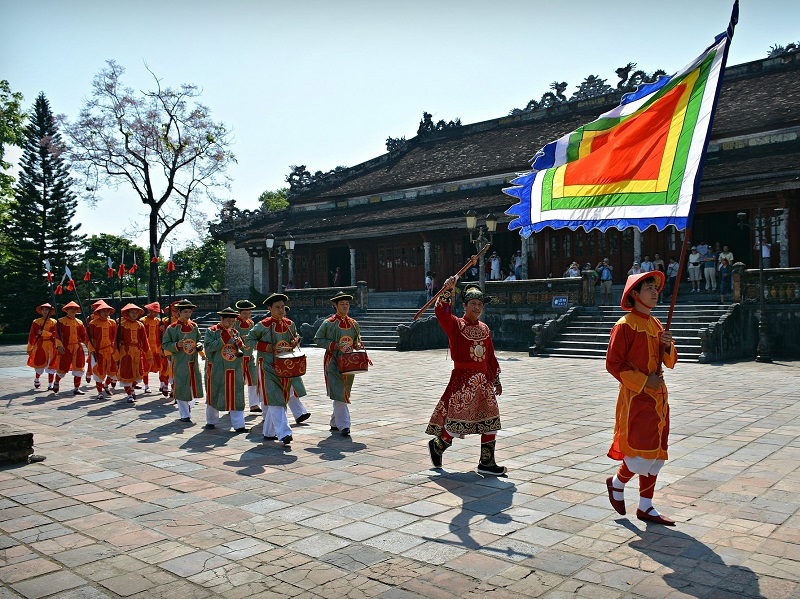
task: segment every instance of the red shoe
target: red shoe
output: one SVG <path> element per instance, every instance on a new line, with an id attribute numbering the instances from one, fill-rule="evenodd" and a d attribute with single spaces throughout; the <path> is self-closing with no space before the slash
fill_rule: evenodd
<path id="1" fill-rule="evenodd" d="M 609 500 L 611 504 L 615 511 L 621 515 L 626 515 L 626 508 L 624 500 L 618 500 L 614 499 L 613 493 L 615 489 L 614 488 L 612 483 L 613 477 L 608 477 L 606 482 L 607 486 Z M 616 489 L 618 491 L 620 490 Z"/>
<path id="2" fill-rule="evenodd" d="M 661 515 L 651 515 L 649 512 L 655 508 L 651 507 L 646 511 L 644 511 L 637 509 L 636 515 L 639 520 L 651 522 L 668 526 L 675 526 L 675 521 L 665 516 Z"/>

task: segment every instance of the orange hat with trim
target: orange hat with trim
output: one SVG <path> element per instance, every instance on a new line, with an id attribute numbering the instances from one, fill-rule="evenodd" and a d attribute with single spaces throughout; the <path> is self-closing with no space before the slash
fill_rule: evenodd
<path id="1" fill-rule="evenodd" d="M 144 308 L 149 311 L 155 311 L 160 313 L 161 312 L 161 308 L 160 303 L 157 301 L 145 305 Z"/>
<path id="2" fill-rule="evenodd" d="M 123 314 L 128 311 L 132 310 L 136 310 L 143 313 L 145 310 L 137 305 L 133 303 L 130 303 L 126 305 L 121 309 L 121 313 Z"/>
<path id="3" fill-rule="evenodd" d="M 69 308 L 77 309 L 79 313 L 81 310 L 81 308 L 79 304 L 78 305 L 75 301 L 71 301 L 62 307 L 62 311 L 67 312 L 65 311 Z"/>
<path id="4" fill-rule="evenodd" d="M 634 306 L 634 301 L 629 296 L 633 289 L 642 281 L 648 278 L 652 277 L 656 279 L 658 286 L 658 292 L 661 292 L 665 283 L 665 274 L 659 270 L 644 272 L 628 276 L 620 304 L 622 309 L 628 311 L 632 310 Z"/>
<path id="5" fill-rule="evenodd" d="M 110 310 L 112 314 L 116 310 L 112 306 L 108 305 L 104 300 L 99 300 L 92 305 L 94 306 L 93 315 L 103 310 Z"/>
<path id="6" fill-rule="evenodd" d="M 47 303 L 45 303 L 36 307 L 36 312 L 40 314 L 41 315 L 43 311 L 44 308 L 49 308 L 51 314 L 54 310 L 54 308 L 51 304 Z"/>

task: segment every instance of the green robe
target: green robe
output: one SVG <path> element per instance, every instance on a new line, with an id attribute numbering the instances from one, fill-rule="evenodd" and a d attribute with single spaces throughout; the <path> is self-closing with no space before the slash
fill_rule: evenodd
<path id="1" fill-rule="evenodd" d="M 243 411 L 245 406 L 242 365 L 243 361 L 242 357 L 237 357 L 237 347 L 231 333 L 218 325 L 213 325 L 206 332 L 204 340 L 204 348 L 206 355 L 206 367 L 205 378 L 207 394 L 207 404 L 220 411 Z"/>
<path id="2" fill-rule="evenodd" d="M 242 360 L 242 368 L 244 380 L 244 385 L 249 386 L 253 386 L 257 385 L 258 379 L 258 366 L 255 357 L 255 348 L 253 344 L 247 345 L 243 349 L 244 354 Z M 252 330 L 254 323 L 252 319 L 248 319 L 244 321 L 237 317 L 234 325 L 240 336 L 244 340 L 246 340 L 250 331 Z"/>
<path id="3" fill-rule="evenodd" d="M 255 346 L 258 351 L 257 362 L 259 366 L 259 384 L 263 390 L 266 405 L 284 407 L 288 402 L 291 388 L 299 398 L 307 394 L 301 377 L 287 378 L 281 378 L 276 375 L 272 365 L 274 357 L 272 345 L 276 346 L 279 353 L 292 350 L 293 340 L 298 338 L 295 324 L 287 318 L 277 321 L 270 316 L 257 323 L 250 331 L 247 338 L 248 343 Z"/>
<path id="4" fill-rule="evenodd" d="M 343 353 L 342 349 L 352 350 L 356 344 L 360 342 L 360 332 L 357 322 L 348 316 L 344 319 L 337 315 L 333 315 L 324 321 L 315 335 L 314 341 L 317 346 L 326 349 L 324 360 L 324 370 L 327 394 L 332 400 L 350 403 L 350 394 L 355 375 L 340 373 L 336 358 Z"/>
<path id="5" fill-rule="evenodd" d="M 171 354 L 173 369 L 173 383 L 176 400 L 190 402 L 194 398 L 203 398 L 203 390 L 197 351 L 195 345 L 200 342 L 201 338 L 198 326 L 191 320 L 186 324 L 176 322 L 167 327 L 162 339 L 162 348 Z M 180 349 L 175 346 L 181 340 L 191 342 Z"/>

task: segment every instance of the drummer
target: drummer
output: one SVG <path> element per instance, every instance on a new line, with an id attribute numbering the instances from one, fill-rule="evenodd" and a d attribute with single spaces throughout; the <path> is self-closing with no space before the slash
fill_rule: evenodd
<path id="1" fill-rule="evenodd" d="M 201 337 L 197 324 L 190 319 L 195 306 L 187 298 L 173 304 L 179 319 L 168 326 L 163 336 L 162 349 L 171 354 L 174 380 L 173 387 L 179 411 L 181 422 L 191 423 L 191 408 L 199 398 L 203 398 L 203 392 L 198 357 L 198 353 L 202 351 Z"/>
<path id="2" fill-rule="evenodd" d="M 219 312 L 220 323 L 209 327 L 205 333 L 204 344 L 206 355 L 206 371 L 205 376 L 207 399 L 205 429 L 216 429 L 220 421 L 220 411 L 228 411 L 234 432 L 239 433 L 247 433 L 244 410 L 245 406 L 244 389 L 242 384 L 243 372 L 244 342 L 234 326 L 240 312 L 229 307 Z"/>
<path id="3" fill-rule="evenodd" d="M 255 324 L 247 336 L 248 345 L 255 344 L 258 354 L 260 386 L 264 391 L 266 409 L 264 414 L 263 435 L 266 440 L 280 439 L 286 447 L 293 441 L 292 430 L 289 425 L 286 413 L 286 408 L 293 393 L 297 397 L 298 409 L 306 420 L 310 415 L 298 398 L 307 394 L 301 377 L 287 378 L 278 377 L 273 366 L 276 354 L 290 352 L 299 346 L 300 340 L 295 324 L 285 316 L 287 309 L 288 296 L 281 293 L 274 293 L 264 300 L 271 315 Z"/>
<path id="4" fill-rule="evenodd" d="M 331 431 L 338 431 L 344 436 L 350 436 L 351 420 L 349 410 L 350 394 L 354 378 L 354 374 L 342 374 L 338 369 L 337 359 L 340 355 L 363 348 L 358 323 L 348 315 L 353 296 L 340 291 L 329 300 L 337 312 L 322 322 L 313 340 L 317 346 L 326 349 L 324 360 L 324 370 L 327 394 L 333 402 L 333 410 L 330 421 Z"/>

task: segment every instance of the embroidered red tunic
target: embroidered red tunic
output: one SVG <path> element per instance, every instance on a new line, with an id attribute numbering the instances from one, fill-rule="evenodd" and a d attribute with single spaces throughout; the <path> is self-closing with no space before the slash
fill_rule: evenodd
<path id="1" fill-rule="evenodd" d="M 452 434 L 481 434 L 499 430 L 501 426 L 497 401 L 494 390 L 494 382 L 500 371 L 488 326 L 479 320 L 475 322 L 453 315 L 451 303 L 439 300 L 435 307 L 436 318 L 449 339 L 450 354 L 454 364 L 449 383 L 432 414 L 426 434 L 439 435 L 444 427 Z"/>

